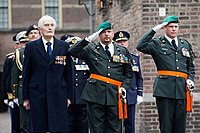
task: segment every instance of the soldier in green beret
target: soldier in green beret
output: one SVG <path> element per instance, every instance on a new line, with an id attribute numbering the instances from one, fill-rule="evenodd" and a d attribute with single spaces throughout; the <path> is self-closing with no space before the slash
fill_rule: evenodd
<path id="1" fill-rule="evenodd" d="M 187 112 L 193 110 L 191 105 L 192 101 L 191 96 L 190 96 L 194 87 L 194 83 L 195 69 L 193 62 L 194 62 L 194 55 L 192 49 L 192 45 L 187 41 L 177 36 L 179 28 L 179 20 L 177 16 L 168 16 L 163 20 L 162 24 L 156 26 L 152 29 L 146 33 L 144 35 L 139 41 L 138 44 L 137 49 L 142 52 L 151 55 L 156 65 L 157 69 L 157 75 L 153 87 L 153 95 L 156 99 L 156 103 L 158 111 L 159 118 L 160 128 L 161 133 L 185 133 L 186 125 L 186 116 Z M 156 32 L 160 30 L 162 27 L 166 34 L 158 38 L 153 38 Z"/>
<path id="2" fill-rule="evenodd" d="M 104 22 L 98 26 L 98 31 L 87 37 L 74 45 L 69 49 L 69 53 L 73 56 L 77 58 L 84 59 L 88 65 L 91 73 L 90 78 L 88 79 L 81 97 L 87 101 L 88 113 L 88 117 L 90 133 L 120 133 L 121 122 L 123 118 L 126 118 L 127 114 L 121 110 L 126 108 L 126 89 L 128 89 L 130 85 L 133 74 L 131 69 L 130 60 L 130 54 L 127 48 L 119 45 L 112 41 L 114 34 L 111 23 L 109 22 Z M 99 36 L 100 41 L 96 43 L 93 41 Z M 124 104 L 121 103 L 123 99 Z"/>

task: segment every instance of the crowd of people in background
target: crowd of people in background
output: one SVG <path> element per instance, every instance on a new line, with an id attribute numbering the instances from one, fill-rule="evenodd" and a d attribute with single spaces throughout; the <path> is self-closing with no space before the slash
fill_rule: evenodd
<path id="1" fill-rule="evenodd" d="M 7 111 L 7 106 L 3 105 L 2 102 L 8 105 L 11 119 L 11 133 L 90 133 L 135 133 L 135 116 L 136 104 L 140 105 L 143 101 L 143 84 L 142 71 L 140 67 L 140 61 L 138 53 L 133 53 L 128 50 L 129 42 L 130 37 L 135 37 L 126 31 L 122 30 L 114 32 L 113 25 L 107 21 L 100 24 L 96 32 L 82 39 L 76 35 L 66 34 L 59 39 L 55 38 L 56 22 L 50 15 L 45 15 L 40 18 L 37 25 L 32 25 L 25 31 L 18 32 L 13 38 L 15 51 L 6 55 L 6 57 L 1 78 L 2 82 L 0 111 Z M 156 104 L 158 111 L 160 129 L 161 133 L 185 133 L 186 125 L 186 117 L 187 111 L 191 111 L 191 96 L 194 86 L 194 79 L 195 71 L 193 62 L 194 60 L 194 55 L 191 44 L 187 41 L 178 37 L 179 20 L 177 16 L 167 16 L 162 23 L 156 26 L 146 33 L 139 40 L 137 47 L 138 50 L 146 54 L 150 54 L 155 62 L 158 73 L 153 86 L 153 95 L 156 99 Z M 165 30 L 165 35 L 158 38 L 153 38 L 154 34 L 161 29 Z"/>

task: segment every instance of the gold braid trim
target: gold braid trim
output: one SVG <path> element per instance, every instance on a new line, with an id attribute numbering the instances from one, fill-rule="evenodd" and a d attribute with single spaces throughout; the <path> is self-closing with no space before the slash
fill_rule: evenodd
<path id="1" fill-rule="evenodd" d="M 16 49 L 16 64 L 18 68 L 22 71 L 22 64 L 20 60 L 20 54 L 19 49 Z"/>

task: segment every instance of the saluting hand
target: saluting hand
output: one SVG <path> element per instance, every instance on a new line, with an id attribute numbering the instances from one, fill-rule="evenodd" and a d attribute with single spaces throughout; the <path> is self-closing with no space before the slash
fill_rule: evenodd
<path id="1" fill-rule="evenodd" d="M 101 29 L 91 35 L 85 38 L 85 40 L 89 41 L 87 42 L 92 42 L 93 41 L 97 38 L 99 34 L 103 29 Z"/>
<path id="2" fill-rule="evenodd" d="M 164 22 L 164 23 L 158 25 L 153 28 L 152 29 L 156 32 L 160 30 L 162 28 L 168 24 L 168 22 Z"/>

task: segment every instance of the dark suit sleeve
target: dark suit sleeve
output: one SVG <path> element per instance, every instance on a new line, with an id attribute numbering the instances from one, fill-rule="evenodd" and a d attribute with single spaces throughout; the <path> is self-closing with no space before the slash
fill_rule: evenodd
<path id="1" fill-rule="evenodd" d="M 67 75 L 65 75 L 67 83 L 68 83 L 67 98 L 67 99 L 71 99 L 72 97 L 72 84 L 71 80 L 72 76 L 72 63 L 71 65 L 72 61 L 71 57 L 68 51 L 67 54 L 67 58 L 66 65 L 67 63 L 65 70 L 65 74 Z M 67 51 L 69 47 L 70 46 L 68 46 Z"/>
<path id="2" fill-rule="evenodd" d="M 27 45 L 30 43 L 28 43 L 25 48 L 24 54 L 24 58 L 22 75 L 22 79 L 23 95 L 23 99 L 25 100 L 29 99 L 29 98 L 28 91 L 29 93 L 28 86 L 28 82 L 30 78 L 31 66 L 31 49 L 30 45 Z"/>

